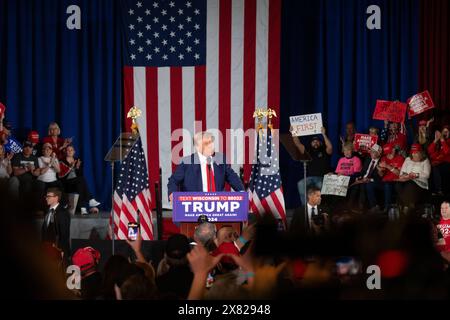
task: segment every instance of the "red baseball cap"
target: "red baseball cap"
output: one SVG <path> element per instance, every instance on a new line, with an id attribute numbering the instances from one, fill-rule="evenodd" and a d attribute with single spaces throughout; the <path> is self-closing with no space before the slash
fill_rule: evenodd
<path id="1" fill-rule="evenodd" d="M 390 154 L 394 148 L 392 144 L 385 144 L 383 147 L 383 153 L 386 154 Z"/>
<path id="2" fill-rule="evenodd" d="M 411 154 L 414 153 L 422 152 L 422 146 L 420 144 L 414 143 L 416 144 L 412 144 L 410 152 Z"/>
<path id="3" fill-rule="evenodd" d="M 0 115 L 4 113 L 6 109 L 5 105 L 4 104 L 0 102 Z"/>
<path id="4" fill-rule="evenodd" d="M 27 140 L 32 142 L 33 143 L 37 143 L 35 144 L 39 143 L 39 133 L 36 131 L 30 131 L 28 135 L 28 139 Z"/>
<path id="5" fill-rule="evenodd" d="M 419 126 L 426 126 L 427 122 L 426 120 L 420 120 L 419 122 Z"/>
<path id="6" fill-rule="evenodd" d="M 221 254 L 230 254 L 234 255 L 239 256 L 239 251 L 237 247 L 235 246 L 233 242 L 223 242 L 217 249 L 212 252 L 212 256 L 217 256 Z M 225 263 L 234 264 L 235 264 L 234 260 L 230 257 L 226 256 L 221 259 L 221 262 Z"/>
<path id="7" fill-rule="evenodd" d="M 100 258 L 100 252 L 92 247 L 79 248 L 73 255 L 72 258 L 72 263 L 80 268 L 82 275 L 86 275 L 89 271 L 94 271 L 99 262 Z"/>

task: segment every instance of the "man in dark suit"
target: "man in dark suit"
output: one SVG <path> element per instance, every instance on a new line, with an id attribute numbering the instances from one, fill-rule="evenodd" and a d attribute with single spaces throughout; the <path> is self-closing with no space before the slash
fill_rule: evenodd
<path id="1" fill-rule="evenodd" d="M 62 251 L 64 252 L 64 261 L 68 259 L 71 253 L 70 248 L 70 213 L 60 203 L 62 192 L 56 188 L 48 188 L 46 195 L 46 201 L 49 209 L 44 218 L 44 221 L 42 227 L 42 241 L 53 244 Z"/>
<path id="2" fill-rule="evenodd" d="M 183 158 L 181 162 L 177 167 L 175 171 L 169 179 L 168 184 L 168 190 L 169 200 L 172 201 L 172 193 L 176 191 L 184 191 L 188 192 L 201 191 L 208 192 L 223 191 L 226 182 L 230 184 L 234 191 L 243 191 L 244 187 L 238 175 L 233 170 L 230 165 L 226 163 L 226 159 L 225 154 L 215 153 L 214 148 L 214 136 L 208 132 L 199 132 L 194 137 L 194 145 L 197 152 Z"/>
<path id="3" fill-rule="evenodd" d="M 321 192 L 319 188 L 313 186 L 307 189 L 307 201 L 306 212 L 304 205 L 299 209 L 295 211 L 290 225 L 290 232 L 294 233 L 313 235 L 318 235 L 325 231 L 329 229 L 330 223 L 328 215 L 325 211 L 327 211 L 321 205 Z"/>
<path id="4" fill-rule="evenodd" d="M 349 203 L 353 205 L 353 211 L 363 212 L 365 200 L 365 195 L 367 195 L 369 206 L 373 212 L 377 207 L 376 190 L 383 190 L 381 181 L 382 177 L 378 174 L 377 166 L 380 160 L 382 153 L 382 148 L 377 143 L 370 148 L 370 156 L 365 159 L 360 175 L 355 181 L 349 189 L 348 193 L 349 195 Z"/>

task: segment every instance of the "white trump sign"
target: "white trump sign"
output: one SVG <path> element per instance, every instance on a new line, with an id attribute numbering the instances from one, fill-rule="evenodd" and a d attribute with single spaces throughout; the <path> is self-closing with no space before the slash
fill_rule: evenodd
<path id="1" fill-rule="evenodd" d="M 324 178 L 322 186 L 321 194 L 324 195 L 333 195 L 346 197 L 348 188 L 350 177 L 348 176 L 329 174 L 331 175 L 325 175 Z"/>
<path id="2" fill-rule="evenodd" d="M 294 116 L 290 116 L 290 121 L 292 128 L 291 132 L 293 136 L 305 136 L 317 134 L 321 134 L 321 129 L 323 125 L 322 122 L 322 117 L 321 113 L 317 113 L 313 114 L 310 114 Z"/>

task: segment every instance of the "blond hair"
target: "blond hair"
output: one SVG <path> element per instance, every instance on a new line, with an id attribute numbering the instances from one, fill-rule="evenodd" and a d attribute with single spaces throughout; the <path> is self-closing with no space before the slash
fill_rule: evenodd
<path id="1" fill-rule="evenodd" d="M 194 147 L 195 146 L 200 146 L 203 139 L 207 139 L 211 138 L 213 142 L 215 138 L 213 134 L 207 131 L 202 131 L 204 132 L 198 132 L 194 135 L 193 140 Z"/>
<path id="2" fill-rule="evenodd" d="M 59 125 L 55 122 L 51 122 L 48 127 L 48 135 L 52 134 L 50 133 L 50 129 L 53 127 L 58 129 L 57 134 L 58 135 L 60 135 L 60 129 Z"/>

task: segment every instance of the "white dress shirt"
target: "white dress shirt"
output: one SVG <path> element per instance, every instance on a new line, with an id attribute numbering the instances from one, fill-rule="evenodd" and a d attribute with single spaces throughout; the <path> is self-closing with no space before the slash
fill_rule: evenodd
<path id="1" fill-rule="evenodd" d="M 307 208 L 308 212 L 308 218 L 309 228 L 312 229 L 312 208 L 314 208 L 314 214 L 317 215 L 318 213 L 318 207 L 316 206 L 312 206 L 308 203 L 307 205 L 308 209 Z"/>
<path id="2" fill-rule="evenodd" d="M 375 170 L 378 163 L 380 159 L 379 158 L 377 159 L 371 159 L 371 162 L 370 162 L 366 172 L 364 176 L 363 177 L 363 178 L 367 178 L 369 174 L 369 171 L 373 163 L 373 167 L 372 171 L 374 171 Z"/>
<path id="3" fill-rule="evenodd" d="M 51 220 L 52 220 L 54 213 L 56 210 L 56 209 L 59 205 L 59 203 L 58 203 L 53 206 L 49 208 L 48 212 L 49 212 L 46 218 L 46 223 L 47 227 L 49 225 Z M 53 215 L 51 212 L 52 208 L 54 210 Z"/>
<path id="4" fill-rule="evenodd" d="M 202 154 L 199 152 L 197 152 L 200 162 L 202 178 L 202 191 L 204 192 L 208 192 L 208 186 L 206 166 L 207 166 L 207 157 Z M 212 161 L 211 162 L 211 167 L 213 174 L 214 172 L 214 167 L 213 165 L 214 161 L 212 157 L 211 156 Z"/>

